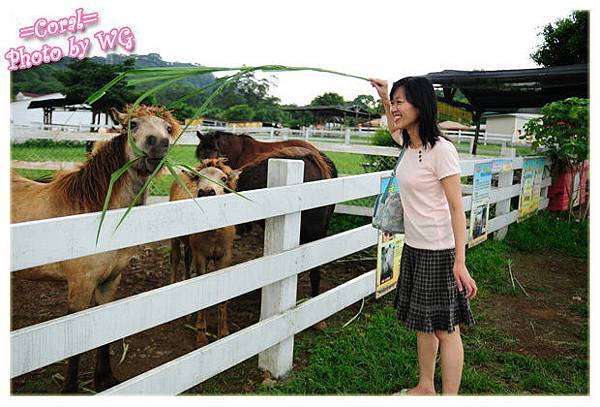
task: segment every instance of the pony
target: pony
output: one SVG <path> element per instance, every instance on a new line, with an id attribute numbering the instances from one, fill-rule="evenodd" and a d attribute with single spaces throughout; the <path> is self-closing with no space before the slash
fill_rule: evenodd
<path id="1" fill-rule="evenodd" d="M 238 191 L 241 192 L 256 189 L 266 188 L 267 180 L 268 160 L 273 158 L 302 160 L 304 164 L 304 182 L 308 182 L 337 177 L 335 166 L 326 156 L 317 153 L 312 149 L 308 149 L 297 147 L 290 147 L 277 150 L 259 155 L 255 160 L 241 167 L 238 182 Z M 335 204 L 322 207 L 301 211 L 300 244 L 308 243 L 326 237 L 328 226 L 334 210 Z M 320 267 L 310 269 L 311 296 L 319 296 L 320 288 Z M 260 223 L 264 226 L 264 220 Z"/>
<path id="2" fill-rule="evenodd" d="M 139 105 L 131 115 L 112 109 L 113 116 L 122 123 L 121 133 L 109 140 L 97 143 L 85 162 L 72 171 L 60 172 L 44 182 L 35 182 L 11 172 L 11 222 L 15 223 L 101 211 L 103 207 L 112 173 L 136 156 L 128 142 L 127 125 L 130 121 L 133 142 L 145 155 L 128 169 L 114 185 L 108 209 L 128 207 L 167 152 L 172 138 L 181 130 L 179 124 L 168 111 L 161 107 Z M 136 249 L 132 247 L 31 268 L 12 273 L 15 277 L 36 280 L 66 281 L 68 288 L 68 313 L 74 313 L 96 305 L 104 304 L 113 300 L 121 279 L 121 274 Z M 93 382 L 97 391 L 102 391 L 118 383 L 113 374 L 110 362 L 110 343 L 98 348 Z M 79 387 L 77 380 L 80 354 L 69 358 L 62 392 L 77 392 Z M 138 204 L 145 204 L 145 194 Z"/>
<path id="3" fill-rule="evenodd" d="M 232 262 L 232 249 L 236 231 L 235 226 L 232 225 L 214 230 L 179 237 L 171 239 L 170 263 L 171 267 L 171 283 L 176 282 L 181 255 L 181 245 L 184 249 L 184 279 L 190 278 L 190 269 L 193 262 L 197 276 L 206 274 L 208 264 L 212 259 L 216 270 L 230 266 Z M 195 170 L 208 179 L 192 174 L 185 173 L 179 174 L 184 184 L 192 195 L 199 198 L 220 195 L 229 192 L 216 181 L 226 186 L 231 190 L 235 190 L 240 171 L 235 171 L 225 164 L 225 158 L 203 160 Z M 196 320 L 197 336 L 197 345 L 202 346 L 208 344 L 206 316 L 206 309 L 198 311 Z M 229 334 L 227 318 L 227 300 L 218 305 L 218 320 L 217 337 L 222 338 Z M 189 195 L 176 180 L 171 184 L 170 201 L 188 199 Z"/>
<path id="4" fill-rule="evenodd" d="M 246 134 L 237 135 L 232 133 L 218 131 L 205 134 L 197 132 L 199 143 L 196 149 L 196 156 L 198 160 L 223 156 L 228 158 L 228 165 L 232 168 L 237 169 L 255 160 L 259 155 L 271 152 L 282 148 L 297 147 L 308 149 L 320 154 L 320 151 L 309 142 L 295 139 L 277 142 L 265 142 L 259 141 Z"/>

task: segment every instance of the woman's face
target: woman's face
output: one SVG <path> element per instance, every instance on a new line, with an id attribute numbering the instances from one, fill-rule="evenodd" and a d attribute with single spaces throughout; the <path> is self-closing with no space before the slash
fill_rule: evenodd
<path id="1" fill-rule="evenodd" d="M 403 85 L 395 91 L 391 100 L 391 112 L 393 116 L 395 125 L 400 128 L 405 129 L 412 127 L 418 123 L 418 111 L 415 106 L 406 100 L 405 89 Z"/>

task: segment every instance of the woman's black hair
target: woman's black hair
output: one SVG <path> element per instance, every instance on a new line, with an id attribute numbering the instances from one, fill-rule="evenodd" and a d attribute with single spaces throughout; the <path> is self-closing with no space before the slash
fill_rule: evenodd
<path id="1" fill-rule="evenodd" d="M 404 87 L 407 101 L 413 105 L 418 110 L 419 134 L 422 144 L 426 147 L 433 147 L 440 137 L 447 139 L 437 125 L 437 99 L 432 84 L 428 78 L 416 76 L 417 77 L 406 77 L 394 82 L 390 91 L 390 100 L 392 100 L 393 96 L 397 89 Z M 410 139 L 407 129 L 402 129 L 403 146 L 409 146 Z"/>

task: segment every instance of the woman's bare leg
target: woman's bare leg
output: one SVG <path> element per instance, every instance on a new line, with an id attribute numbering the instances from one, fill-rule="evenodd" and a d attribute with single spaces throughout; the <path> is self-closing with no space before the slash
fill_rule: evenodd
<path id="1" fill-rule="evenodd" d="M 440 345 L 441 374 L 442 378 L 442 394 L 447 395 L 454 395 L 458 394 L 460 386 L 464 361 L 464 352 L 458 324 L 454 332 L 450 333 L 443 331 L 436 331 L 435 334 L 439 341 Z"/>
<path id="2" fill-rule="evenodd" d="M 434 376 L 437 352 L 439 343 L 438 339 L 434 333 L 417 332 L 417 349 L 419 365 L 419 382 L 417 386 L 408 391 L 408 395 L 435 395 Z"/>

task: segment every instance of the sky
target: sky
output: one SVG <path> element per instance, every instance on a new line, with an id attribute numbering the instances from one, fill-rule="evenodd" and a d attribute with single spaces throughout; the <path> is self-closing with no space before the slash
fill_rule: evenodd
<path id="1" fill-rule="evenodd" d="M 324 0 L 280 1 L 169 1 L 158 7 L 139 5 L 158 4 L 153 2 L 64 0 L 59 3 L 53 2 L 13 2 L 9 27 L 5 27 L 3 54 L 10 47 L 25 45 L 28 50 L 39 49 L 44 44 L 66 47 L 66 34 L 44 40 L 18 38 L 18 28 L 31 25 L 38 17 L 53 18 L 71 15 L 77 7 L 99 12 L 99 21 L 76 37 L 90 36 L 97 31 L 129 26 L 135 35 L 135 53 L 142 54 L 157 52 L 167 61 L 193 62 L 209 66 L 235 67 L 274 64 L 324 68 L 365 77 L 376 77 L 393 81 L 408 75 L 417 75 L 449 69 L 462 70 L 536 68 L 529 56 L 542 41 L 538 34 L 544 25 L 566 16 L 578 6 L 585 9 L 590 1 L 555 1 L 533 2 L 521 1 L 483 2 L 468 1 L 436 2 L 422 0 L 418 2 L 384 1 L 328 1 Z M 322 73 L 295 72 L 278 74 L 271 92 L 285 103 L 307 104 L 315 97 L 328 91 L 337 92 L 349 100 L 360 94 L 377 95 L 368 82 Z M 106 55 L 92 37 L 90 55 Z"/>

